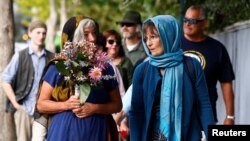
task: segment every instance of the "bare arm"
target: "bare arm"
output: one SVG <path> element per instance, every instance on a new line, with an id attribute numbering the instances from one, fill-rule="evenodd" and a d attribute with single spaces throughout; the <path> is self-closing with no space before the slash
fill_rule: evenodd
<path id="1" fill-rule="evenodd" d="M 37 106 L 38 111 L 42 113 L 56 113 L 68 110 L 71 110 L 75 108 L 79 108 L 80 106 L 80 102 L 78 97 L 76 96 L 71 96 L 67 101 L 61 102 L 52 101 L 51 98 L 52 93 L 53 89 L 53 88 L 50 84 L 45 81 L 43 81 L 43 83 L 41 87 L 41 91 L 38 99 Z"/>
<path id="2" fill-rule="evenodd" d="M 2 82 L 2 86 L 8 98 L 16 109 L 19 109 L 21 106 L 16 100 L 15 94 L 13 89 L 11 85 L 10 84 L 6 82 Z"/>
<path id="3" fill-rule="evenodd" d="M 233 91 L 232 82 L 227 82 L 225 83 L 221 83 L 221 87 L 222 91 L 225 104 L 226 112 L 227 115 L 234 116 L 234 95 Z M 234 124 L 234 120 L 233 119 L 225 118 L 224 123 L 226 125 L 232 125 Z"/>
<path id="4" fill-rule="evenodd" d="M 108 103 L 104 104 L 100 104 L 86 103 L 78 109 L 74 109 L 73 111 L 77 116 L 81 118 L 89 116 L 95 114 L 110 114 L 120 112 L 120 111 L 122 107 L 121 97 L 120 96 L 118 87 L 117 87 L 109 93 L 110 99 L 110 101 Z"/>

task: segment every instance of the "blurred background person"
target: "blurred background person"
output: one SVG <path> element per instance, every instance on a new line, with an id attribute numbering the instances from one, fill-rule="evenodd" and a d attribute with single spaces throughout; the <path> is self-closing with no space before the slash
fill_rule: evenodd
<path id="1" fill-rule="evenodd" d="M 118 69 L 122 77 L 122 79 L 124 86 L 126 92 L 128 88 L 130 84 L 131 86 L 132 76 L 133 65 L 132 63 L 128 57 L 126 57 L 121 43 L 121 37 L 119 33 L 117 31 L 113 30 L 107 30 L 103 32 L 103 36 L 105 37 L 106 41 L 106 47 L 103 49 L 107 51 L 108 56 L 111 60 L 112 64 L 114 64 Z M 120 125 L 120 121 L 121 117 L 120 117 L 123 112 L 121 113 L 117 113 L 113 115 L 116 122 L 117 124 L 118 130 L 121 134 Z M 124 97 L 124 95 L 121 96 Z"/>
<path id="2" fill-rule="evenodd" d="M 128 57 L 126 57 L 121 43 L 121 37 L 119 33 L 117 31 L 113 30 L 107 30 L 103 32 L 103 36 L 104 36 L 106 40 L 106 44 L 105 49 L 107 53 L 109 58 L 110 58 L 112 63 L 117 67 L 122 77 L 123 83 L 126 91 L 131 83 L 132 75 L 133 64 L 132 63 Z"/>
<path id="3" fill-rule="evenodd" d="M 182 36 L 182 48 L 187 56 L 190 56 L 195 58 L 201 63 L 206 79 L 209 95 L 213 110 L 216 122 L 217 122 L 217 116 L 216 103 L 218 98 L 217 87 L 216 89 L 217 82 L 220 82 L 222 92 L 226 111 L 224 122 L 225 125 L 234 125 L 234 94 L 232 84 L 232 82 L 235 78 L 234 72 L 232 66 L 228 53 L 224 45 L 218 41 L 208 36 L 204 32 L 206 27 L 208 23 L 207 11 L 203 8 L 199 6 L 192 6 L 187 9 L 185 16 L 183 20 L 184 21 L 183 26 L 184 36 Z"/>
<path id="4" fill-rule="evenodd" d="M 47 29 L 46 24 L 40 21 L 34 21 L 29 24 L 28 29 L 28 33 L 29 39 L 27 48 L 15 53 L 10 62 L 5 69 L 2 75 L 2 86 L 8 98 L 6 109 L 7 112 L 14 112 L 15 125 L 16 127 L 17 141 L 31 141 L 32 135 L 32 125 L 34 118 L 34 112 L 40 80 L 44 69 L 49 60 L 53 58 L 54 54 L 45 49 L 44 42 L 46 37 Z"/>
<path id="5" fill-rule="evenodd" d="M 131 61 L 134 67 L 138 60 L 139 60 L 146 57 L 146 54 L 143 48 L 142 42 L 141 39 L 141 23 L 142 25 L 141 18 L 141 14 L 136 11 L 127 11 L 121 21 L 116 22 L 120 27 L 122 34 L 123 38 L 122 43 L 125 53 L 125 54 Z"/>

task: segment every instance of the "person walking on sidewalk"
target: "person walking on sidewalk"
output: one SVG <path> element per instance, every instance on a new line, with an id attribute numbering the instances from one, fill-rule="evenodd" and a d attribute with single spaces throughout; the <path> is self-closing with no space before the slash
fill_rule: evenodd
<path id="1" fill-rule="evenodd" d="M 232 82 L 235 78 L 234 72 L 232 66 L 228 53 L 224 45 L 218 41 L 206 35 L 204 32 L 208 22 L 207 11 L 203 8 L 199 6 L 192 6 L 187 9 L 183 22 L 184 20 L 183 26 L 184 36 L 182 36 L 182 48 L 184 51 L 185 55 L 193 57 L 199 60 L 204 71 L 205 76 L 209 93 L 210 101 L 212 105 L 214 115 L 217 122 L 217 117 L 216 104 L 218 96 L 216 85 L 219 80 L 222 92 L 225 105 L 226 111 L 224 122 L 225 125 L 234 125 L 234 94 L 232 84 Z"/>

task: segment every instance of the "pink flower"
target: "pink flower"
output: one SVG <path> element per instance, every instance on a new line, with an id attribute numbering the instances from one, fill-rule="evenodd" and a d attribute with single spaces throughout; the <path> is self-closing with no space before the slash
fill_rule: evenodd
<path id="1" fill-rule="evenodd" d="M 102 76 L 102 70 L 100 68 L 96 67 L 92 68 L 91 67 L 89 74 L 90 78 L 94 80 L 94 81 L 98 81 L 101 80 Z"/>
<path id="2" fill-rule="evenodd" d="M 97 66 L 102 69 L 105 69 L 106 64 L 108 59 L 107 54 L 104 52 L 98 51 L 97 53 L 96 51 L 96 56 L 94 57 L 96 57 L 94 61 L 97 62 Z"/>

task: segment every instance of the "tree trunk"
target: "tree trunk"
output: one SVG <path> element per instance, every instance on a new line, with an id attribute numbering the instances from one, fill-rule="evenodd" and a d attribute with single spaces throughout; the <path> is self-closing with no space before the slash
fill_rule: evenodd
<path id="1" fill-rule="evenodd" d="M 13 0 L 0 0 L 0 10 L 1 8 L 0 17 L 0 57 L 0 77 L 2 77 L 2 73 L 4 69 L 9 62 L 14 52 L 14 29 Z M 5 112 L 5 104 L 6 96 L 1 86 L 0 87 L 0 118 L 1 116 L 0 125 L 0 141 L 16 141 L 16 136 L 14 120 L 13 114 Z"/>
<path id="2" fill-rule="evenodd" d="M 56 11 L 55 0 L 49 0 L 50 8 L 50 16 L 47 22 L 47 28 L 48 26 L 47 35 L 47 49 L 51 51 L 51 52 L 55 52 L 55 43 L 56 27 L 57 15 Z"/>
<path id="3" fill-rule="evenodd" d="M 56 53 L 60 52 L 62 48 L 62 41 L 61 36 L 63 27 L 67 20 L 67 9 L 66 5 L 67 1 L 65 0 L 61 0 L 60 3 L 61 1 L 60 6 L 60 29 L 61 30 L 57 31 L 56 39 L 55 39 L 56 41 L 56 45 L 55 43 L 56 47 Z"/>
<path id="4" fill-rule="evenodd" d="M 63 27 L 67 20 L 67 13 L 66 0 L 61 0 L 60 17 L 61 15 L 60 20 L 60 31 L 62 31 Z"/>

